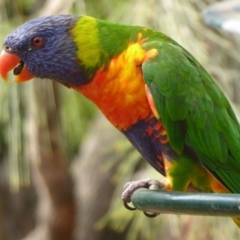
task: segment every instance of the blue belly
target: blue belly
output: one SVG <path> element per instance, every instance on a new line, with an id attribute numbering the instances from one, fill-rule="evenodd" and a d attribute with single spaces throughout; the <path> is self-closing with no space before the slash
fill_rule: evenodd
<path id="1" fill-rule="evenodd" d="M 122 131 L 123 133 L 128 139 L 132 144 L 149 163 L 159 172 L 163 175 L 166 176 L 165 169 L 163 159 L 163 154 L 174 158 L 174 154 L 170 146 L 168 141 L 165 141 L 167 137 L 166 135 L 162 135 L 159 129 L 160 122 L 154 117 L 144 120 L 140 120 L 135 124 L 125 131 Z"/>

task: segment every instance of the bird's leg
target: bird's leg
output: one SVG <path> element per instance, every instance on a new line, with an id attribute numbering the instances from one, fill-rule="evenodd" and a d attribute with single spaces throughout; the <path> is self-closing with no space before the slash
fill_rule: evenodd
<path id="1" fill-rule="evenodd" d="M 127 182 L 124 187 L 123 193 L 122 194 L 122 198 L 124 206 L 129 210 L 135 210 L 136 208 L 131 207 L 127 204 L 131 202 L 131 197 L 134 191 L 135 191 L 140 188 L 145 188 L 153 190 L 167 189 L 168 188 L 167 185 L 168 185 L 166 180 L 164 179 L 160 181 L 147 178 L 148 179 L 144 179 L 135 181 Z M 151 213 L 151 214 L 144 212 L 145 215 L 149 217 L 154 217 L 160 214 L 155 213 Z"/>

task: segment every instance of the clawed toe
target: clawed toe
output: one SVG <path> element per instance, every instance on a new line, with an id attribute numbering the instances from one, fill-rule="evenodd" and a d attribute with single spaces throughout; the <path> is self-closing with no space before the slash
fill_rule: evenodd
<path id="1" fill-rule="evenodd" d="M 136 208 L 134 207 L 129 206 L 128 202 L 123 201 L 123 203 L 126 209 L 130 210 L 131 211 L 136 210 Z"/>
<path id="2" fill-rule="evenodd" d="M 124 206 L 129 210 L 136 210 L 136 208 L 129 206 L 129 204 L 131 201 L 131 197 L 134 192 L 135 191 L 140 188 L 145 188 L 149 189 L 154 190 L 164 189 L 166 186 L 164 182 L 162 181 L 155 180 L 149 179 L 144 179 L 142 180 L 134 181 L 126 183 L 124 187 L 124 190 L 122 194 L 122 198 Z M 144 212 L 144 214 L 148 217 L 152 218 L 157 216 L 160 214 L 156 213 L 150 213 Z"/>
<path id="3" fill-rule="evenodd" d="M 145 216 L 150 217 L 148 218 L 153 218 L 161 214 L 157 213 L 153 213 L 143 212 Z"/>

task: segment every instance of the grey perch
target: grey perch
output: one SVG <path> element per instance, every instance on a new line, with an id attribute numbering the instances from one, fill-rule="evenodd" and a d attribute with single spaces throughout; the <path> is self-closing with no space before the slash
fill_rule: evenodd
<path id="1" fill-rule="evenodd" d="M 181 214 L 194 215 L 211 216 L 240 217 L 240 194 L 226 194 L 204 193 L 193 193 L 177 192 L 157 190 L 142 189 L 138 189 L 132 194 L 131 199 L 132 203 L 136 209 L 141 210 L 145 212 L 149 212 L 171 214 Z"/>

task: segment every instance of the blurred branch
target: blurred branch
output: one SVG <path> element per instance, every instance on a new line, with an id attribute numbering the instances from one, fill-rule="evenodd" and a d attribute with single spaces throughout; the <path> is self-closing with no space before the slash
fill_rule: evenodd
<path id="1" fill-rule="evenodd" d="M 29 151 L 29 156 L 31 163 L 33 180 L 39 198 L 38 205 L 38 212 L 36 229 L 25 238 L 25 240 L 35 239 L 68 240 L 72 239 L 75 222 L 75 208 L 73 190 L 73 182 L 70 174 L 68 168 L 67 160 L 62 141 L 63 137 L 61 134 L 59 125 L 58 96 L 58 89 L 55 83 L 51 86 L 47 81 L 40 80 L 34 82 L 28 86 L 28 93 L 32 94 L 31 99 L 34 101 L 28 101 L 27 105 L 28 115 L 28 145 L 26 146 Z"/>
<path id="2" fill-rule="evenodd" d="M 78 202 L 78 216 L 76 232 L 76 239 L 81 240 L 89 239 L 100 240 L 124 239 L 124 232 L 117 232 L 105 226 L 101 228 L 97 228 L 96 224 L 98 220 L 104 216 L 108 210 L 115 190 L 115 183 L 113 180 L 113 176 L 116 170 L 119 166 L 120 161 L 125 158 L 126 154 L 119 146 L 121 143 L 126 141 L 125 137 L 120 132 L 116 131 L 112 125 L 107 121 L 103 115 L 98 115 L 93 122 L 91 128 L 86 135 L 86 139 L 82 145 L 78 156 L 72 165 L 74 179 L 77 184 L 75 189 Z M 114 167 L 110 169 L 107 167 L 109 161 L 113 162 Z"/>

